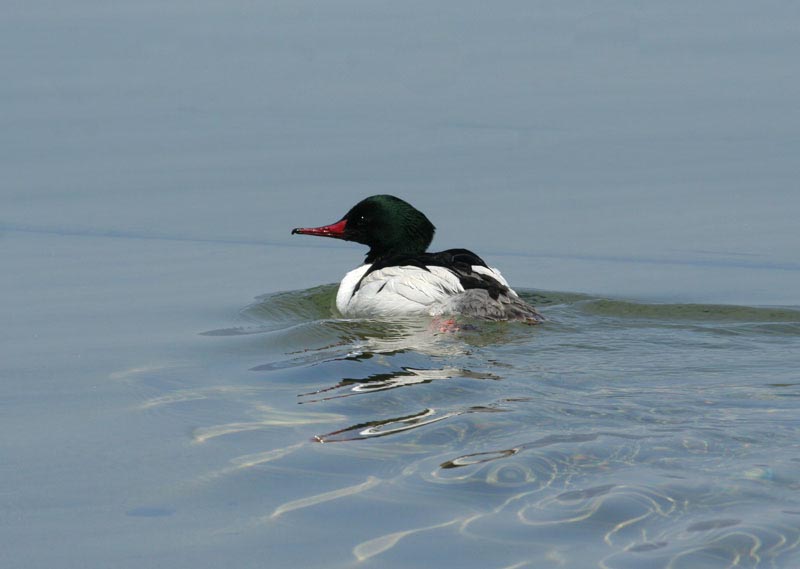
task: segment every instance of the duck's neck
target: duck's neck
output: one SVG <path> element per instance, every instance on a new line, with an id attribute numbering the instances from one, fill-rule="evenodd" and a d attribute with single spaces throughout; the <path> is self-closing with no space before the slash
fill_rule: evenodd
<path id="1" fill-rule="evenodd" d="M 390 223 L 384 230 L 371 235 L 366 242 L 370 248 L 365 261 L 370 263 L 395 257 L 412 257 L 424 254 L 431 243 L 435 232 L 434 226 L 420 213 L 414 210 L 414 214 L 420 218 L 414 223 Z"/>
<path id="2" fill-rule="evenodd" d="M 381 248 L 371 247 L 366 257 L 365 262 L 369 264 L 379 263 L 395 257 L 408 257 L 422 255 L 425 253 L 425 248 L 398 247 L 394 248 Z"/>

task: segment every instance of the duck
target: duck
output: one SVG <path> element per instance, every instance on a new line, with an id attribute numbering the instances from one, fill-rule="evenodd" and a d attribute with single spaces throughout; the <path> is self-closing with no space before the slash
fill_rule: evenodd
<path id="1" fill-rule="evenodd" d="M 292 229 L 291 234 L 325 237 L 360 243 L 369 247 L 364 263 L 346 274 L 339 285 L 336 297 L 336 308 L 346 318 L 378 318 L 423 315 L 435 317 L 462 316 L 493 321 L 520 321 L 536 325 L 544 320 L 540 313 L 513 290 L 498 269 L 489 267 L 478 255 L 467 249 L 450 249 L 439 252 L 427 252 L 437 229 L 424 214 L 407 202 L 393 195 L 374 195 L 364 199 L 351 208 L 340 220 L 325 226 Z"/>

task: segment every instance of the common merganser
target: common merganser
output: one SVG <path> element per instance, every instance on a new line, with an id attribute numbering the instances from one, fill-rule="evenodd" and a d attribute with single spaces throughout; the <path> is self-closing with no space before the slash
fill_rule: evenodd
<path id="1" fill-rule="evenodd" d="M 292 233 L 327 237 L 357 242 L 370 247 L 364 264 L 346 274 L 340 284 L 336 299 L 336 307 L 345 317 L 374 317 L 422 314 L 433 316 L 458 314 L 490 320 L 521 320 L 532 324 L 544 320 L 534 307 L 521 300 L 498 270 L 490 267 L 476 254 L 466 249 L 451 249 L 436 253 L 426 252 L 434 236 L 435 227 L 424 214 L 402 199 L 389 195 L 375 195 L 358 202 L 341 220 L 329 225 L 312 228 L 294 228 Z"/>

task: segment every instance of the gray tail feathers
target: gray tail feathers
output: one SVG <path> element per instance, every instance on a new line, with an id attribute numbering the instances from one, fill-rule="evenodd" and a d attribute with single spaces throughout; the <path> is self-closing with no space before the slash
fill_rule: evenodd
<path id="1" fill-rule="evenodd" d="M 521 321 L 531 324 L 535 324 L 545 321 L 544 317 L 536 311 L 536 309 L 515 295 L 500 294 L 497 299 L 493 299 L 485 289 L 470 289 L 452 299 L 449 312 L 461 314 L 467 316 L 489 320 L 512 320 Z"/>

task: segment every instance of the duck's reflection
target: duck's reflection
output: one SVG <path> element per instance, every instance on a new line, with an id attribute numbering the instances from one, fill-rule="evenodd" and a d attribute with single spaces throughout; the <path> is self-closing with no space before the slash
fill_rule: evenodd
<path id="1" fill-rule="evenodd" d="M 448 388 L 437 388 L 385 395 L 388 391 L 403 387 L 421 386 L 444 380 L 457 382 L 453 389 L 481 392 L 483 387 L 465 385 L 464 380 L 501 380 L 500 376 L 486 370 L 495 371 L 503 365 L 494 358 L 487 360 L 481 356 L 483 346 L 511 342 L 524 329 L 526 336 L 530 334 L 530 328 L 467 319 L 411 318 L 387 320 L 341 319 L 324 318 L 317 321 L 311 328 L 325 332 L 314 336 L 320 347 L 307 347 L 300 351 L 283 352 L 283 358 L 250 368 L 258 373 L 279 374 L 278 380 L 286 381 L 285 370 L 295 370 L 293 375 L 308 387 L 297 390 L 297 403 L 322 405 L 358 395 L 375 394 L 368 404 L 360 401 L 347 402 L 345 408 L 352 425 L 312 438 L 320 442 L 357 440 L 404 432 L 477 410 L 488 410 L 489 406 L 453 405 Z"/>
<path id="2" fill-rule="evenodd" d="M 499 376 L 489 373 L 483 373 L 452 367 L 425 369 L 417 369 L 409 367 L 403 367 L 398 371 L 373 374 L 364 379 L 345 378 L 333 386 L 308 393 L 301 394 L 297 397 L 305 398 L 298 403 L 313 403 L 367 393 L 387 390 L 456 377 L 476 379 L 484 379 L 499 380 Z M 323 394 L 336 392 L 338 390 L 346 390 L 346 392 L 329 395 Z"/>
<path id="3" fill-rule="evenodd" d="M 433 409 L 426 409 L 422 411 L 409 415 L 382 420 L 371 421 L 354 425 L 322 435 L 317 435 L 313 438 L 318 442 L 338 442 L 350 440 L 356 440 L 387 435 L 408 430 L 443 420 L 459 413 L 440 413 Z"/>
<path id="4" fill-rule="evenodd" d="M 369 421 L 357 424 L 325 434 L 314 436 L 312 440 L 323 443 L 328 442 L 339 442 L 365 439 L 385 436 L 414 429 L 435 423 L 453 417 L 470 413 L 491 413 L 502 412 L 506 410 L 488 406 L 476 406 L 457 410 L 440 410 L 432 408 L 426 408 L 421 411 L 412 414 L 380 420 Z"/>
<path id="5" fill-rule="evenodd" d="M 367 358 L 375 354 L 392 354 L 410 352 L 431 356 L 453 356 L 465 354 L 469 348 L 456 333 L 459 329 L 443 327 L 440 319 L 435 318 L 431 320 L 419 320 L 405 319 L 389 323 L 382 321 L 349 321 L 357 331 L 358 341 L 354 343 L 348 356 L 358 358 Z"/>

